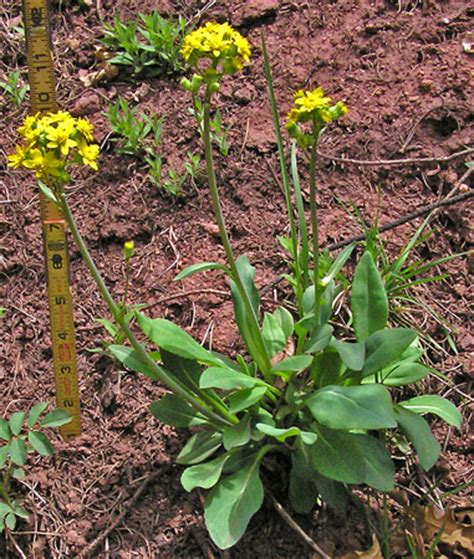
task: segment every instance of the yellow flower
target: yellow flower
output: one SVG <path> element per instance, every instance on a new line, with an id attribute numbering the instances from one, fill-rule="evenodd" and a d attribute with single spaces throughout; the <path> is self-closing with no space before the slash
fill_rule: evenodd
<path id="1" fill-rule="evenodd" d="M 10 154 L 7 156 L 8 162 L 8 166 L 14 168 L 14 169 L 18 168 L 23 164 L 25 157 L 25 148 L 22 146 L 18 145 L 15 147 L 16 153 Z"/>
<path id="2" fill-rule="evenodd" d="M 86 140 L 91 141 L 93 140 L 92 131 L 93 133 L 93 126 L 86 120 L 82 118 L 78 118 L 76 122 L 76 128 L 83 136 Z"/>
<path id="3" fill-rule="evenodd" d="M 213 69 L 217 68 L 218 64 L 222 64 L 222 69 L 223 73 L 233 73 L 242 68 L 243 64 L 249 62 L 251 53 L 250 45 L 247 40 L 227 23 L 220 24 L 218 23 L 209 22 L 192 32 L 185 37 L 181 50 L 181 54 L 185 60 L 192 66 L 197 66 L 199 59 L 210 59 Z"/>
<path id="4" fill-rule="evenodd" d="M 320 124 L 329 122 L 337 119 L 341 116 L 347 113 L 347 109 L 342 100 L 331 106 L 332 101 L 330 97 L 325 96 L 322 88 L 318 87 L 311 91 L 298 90 L 294 95 L 294 106 L 288 114 L 286 127 L 290 130 L 294 129 L 297 123 L 304 123 L 314 119 L 319 120 Z"/>
<path id="5" fill-rule="evenodd" d="M 84 164 L 89 165 L 93 169 L 97 171 L 98 167 L 96 160 L 99 154 L 99 149 L 100 151 L 99 145 L 95 144 L 91 144 L 89 145 L 85 145 L 79 148 L 78 152 L 81 157 Z"/>
<path id="6" fill-rule="evenodd" d="M 53 149 L 59 148 L 62 155 L 67 156 L 69 153 L 70 149 L 77 146 L 77 142 L 73 139 L 71 137 L 74 131 L 74 122 L 71 120 L 65 120 L 58 123 L 57 126 L 49 125 L 46 129 L 46 136 L 48 141 L 47 146 L 48 148 Z"/>
<path id="7" fill-rule="evenodd" d="M 36 177 L 41 179 L 50 176 L 56 177 L 60 176 L 63 169 L 64 163 L 52 152 L 46 152 L 44 155 L 41 150 L 36 148 L 30 150 L 25 153 L 25 157 L 22 163 L 24 167 L 34 170 Z"/>

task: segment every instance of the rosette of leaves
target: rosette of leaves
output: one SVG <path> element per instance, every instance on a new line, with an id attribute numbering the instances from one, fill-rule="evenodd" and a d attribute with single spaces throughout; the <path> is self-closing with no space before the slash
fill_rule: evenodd
<path id="1" fill-rule="evenodd" d="M 323 292 L 319 321 L 313 314 L 314 289 L 310 286 L 304 294 L 302 315 L 295 318 L 283 307 L 264 315 L 261 325 L 266 355 L 274 363 L 265 375 L 256 363 L 264 361 L 253 341 L 246 308 L 235 285 L 231 284 L 236 321 L 251 358 L 239 357 L 235 360 L 206 349 L 176 325 L 164 319 L 151 319 L 137 312 L 137 321 L 144 334 L 160 349 L 159 358 L 167 370 L 202 402 L 217 402 L 228 411 L 229 422 L 223 425 L 215 425 L 176 394 L 171 394 L 152 404 L 151 411 L 157 419 L 172 426 L 191 429 L 192 435 L 178 456 L 177 462 L 186 466 L 181 479 L 187 492 L 197 487 L 209 490 L 205 504 L 205 522 L 213 540 L 222 550 L 231 547 L 242 537 L 252 516 L 262 506 L 264 491 L 261 474 L 266 464 L 279 454 L 288 466 L 287 487 L 292 506 L 299 513 L 310 512 L 319 497 L 335 508 L 343 508 L 353 487 L 364 485 L 386 492 L 393 489 L 395 468 L 389 452 L 397 434 L 409 441 L 415 450 L 422 468 L 429 470 L 438 458 L 440 447 L 423 415 L 431 412 L 459 429 L 461 418 L 456 406 L 439 396 L 427 395 L 396 402 L 391 393 L 392 388 L 413 384 L 430 374 L 430 369 L 419 362 L 422 355 L 415 330 L 387 327 L 388 300 L 382 279 L 370 253 L 366 252 L 361 258 L 354 274 L 351 302 L 354 330 L 354 339 L 340 339 L 331 323 L 333 301 L 338 291 L 333 279 L 328 282 Z M 255 270 L 244 256 L 238 260 L 239 270 L 256 315 L 260 316 L 260 297 L 254 283 Z M 146 374 L 147 370 L 130 348 L 115 345 L 109 348 L 116 357 L 131 368 Z M 179 274 L 178 280 L 203 269 L 225 267 L 209 263 L 190 267 Z M 293 338 L 298 351 L 293 355 L 277 360 Z"/>
<path id="2" fill-rule="evenodd" d="M 28 513 L 17 500 L 12 497 L 11 479 L 22 479 L 25 475 L 24 469 L 27 463 L 28 455 L 36 453 L 42 456 L 51 456 L 54 451 L 48 436 L 44 433 L 43 429 L 59 427 L 71 421 L 71 415 L 62 409 L 56 409 L 41 417 L 49 403 L 41 402 L 32 407 L 27 416 L 24 411 L 15 412 L 7 419 L 0 418 L 0 441 L 3 443 L 0 448 L 0 534 L 6 527 L 14 531 L 18 518 L 28 519 Z"/>

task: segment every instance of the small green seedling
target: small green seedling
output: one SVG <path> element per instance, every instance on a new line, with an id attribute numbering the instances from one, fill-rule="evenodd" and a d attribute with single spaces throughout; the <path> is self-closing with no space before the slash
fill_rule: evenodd
<path id="1" fill-rule="evenodd" d="M 9 73 L 5 81 L 0 81 L 0 88 L 10 97 L 11 101 L 16 107 L 20 107 L 24 100 L 29 90 L 29 85 L 22 80 L 21 76 L 19 71 L 14 71 Z"/>
<path id="2" fill-rule="evenodd" d="M 27 462 L 28 454 L 36 453 L 42 456 L 51 456 L 53 452 L 52 444 L 43 429 L 59 427 L 71 421 L 71 415 L 64 410 L 56 409 L 48 413 L 40 420 L 40 417 L 47 408 L 49 403 L 43 402 L 32 407 L 29 412 L 27 418 L 25 412 L 20 411 L 11 414 L 8 420 L 0 418 L 0 444 L 4 443 L 0 447 L 0 534 L 6 528 L 14 530 L 18 518 L 28 519 L 28 513 L 22 506 L 19 501 L 12 497 L 11 479 L 23 479 L 25 475 L 24 468 Z"/>

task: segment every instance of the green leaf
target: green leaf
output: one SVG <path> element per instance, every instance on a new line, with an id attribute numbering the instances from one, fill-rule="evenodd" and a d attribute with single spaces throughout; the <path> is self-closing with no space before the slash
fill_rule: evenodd
<path id="1" fill-rule="evenodd" d="M 134 371 L 142 374 L 154 380 L 159 380 L 159 377 L 154 370 L 148 366 L 150 365 L 144 364 L 137 351 L 127 346 L 111 344 L 107 348 L 113 356 L 121 363 Z"/>
<path id="2" fill-rule="evenodd" d="M 343 484 L 327 477 L 318 472 L 314 472 L 313 478 L 316 488 L 322 499 L 326 503 L 335 510 L 342 513 L 346 509 L 349 499 L 349 492 Z"/>
<path id="3" fill-rule="evenodd" d="M 222 441 L 222 434 L 220 433 L 209 431 L 203 431 L 193 435 L 188 441 L 177 457 L 176 462 L 184 465 L 200 463 L 215 452 L 221 445 Z"/>
<path id="4" fill-rule="evenodd" d="M 294 327 L 294 322 L 293 318 L 291 314 L 288 310 L 283 307 L 279 307 L 274 311 L 273 316 L 277 319 L 286 338 L 293 334 Z"/>
<path id="5" fill-rule="evenodd" d="M 331 385 L 320 389 L 306 400 L 306 404 L 317 421 L 322 424 L 333 429 L 380 429 L 396 427 L 396 420 L 393 413 L 391 397 L 387 389 L 380 385 L 342 386 Z"/>
<path id="6" fill-rule="evenodd" d="M 286 344 L 286 336 L 282 328 L 280 321 L 273 314 L 265 313 L 262 328 L 262 334 L 269 357 L 271 358 L 284 349 Z"/>
<path id="7" fill-rule="evenodd" d="M 0 418 L 0 438 L 8 442 L 12 436 L 8 421 L 7 420 Z"/>
<path id="8" fill-rule="evenodd" d="M 16 502 L 12 502 L 12 509 L 16 516 L 27 520 L 29 517 L 29 513 L 20 505 Z"/>
<path id="9" fill-rule="evenodd" d="M 370 486 L 380 491 L 388 492 L 394 489 L 394 482 L 395 468 L 389 452 L 381 442 L 373 437 L 366 435 L 354 435 L 357 444 L 365 460 L 366 472 L 365 483 Z"/>
<path id="10" fill-rule="evenodd" d="M 157 346 L 170 353 L 192 361 L 199 361 L 213 365 L 220 366 L 225 365 L 221 359 L 211 352 L 207 350 L 198 343 L 188 334 L 177 325 L 165 319 L 151 319 L 142 314 L 137 312 L 136 314 L 138 323 L 145 335 Z"/>
<path id="11" fill-rule="evenodd" d="M 409 363 L 404 363 L 392 368 L 386 375 L 384 370 L 381 373 L 381 382 L 387 386 L 401 386 L 417 382 L 431 373 L 431 370 L 427 367 L 418 363 Z"/>
<path id="12" fill-rule="evenodd" d="M 244 389 L 235 394 L 233 394 L 227 398 L 229 404 L 230 412 L 233 413 L 237 413 L 252 406 L 260 401 L 264 396 L 267 390 L 265 387 L 257 387 L 250 389 Z"/>
<path id="13" fill-rule="evenodd" d="M 286 372 L 298 372 L 303 370 L 309 367 L 313 360 L 313 356 L 307 355 L 299 355 L 286 358 L 272 366 L 271 372 L 273 373 L 281 371 Z"/>
<path id="14" fill-rule="evenodd" d="M 50 412 L 44 417 L 40 423 L 42 428 L 50 428 L 59 427 L 68 423 L 72 420 L 72 417 L 68 411 L 58 408 Z"/>
<path id="15" fill-rule="evenodd" d="M 399 424 L 402 431 L 408 439 L 413 443 L 419 458 L 420 464 L 426 472 L 434 465 L 437 460 L 441 450 L 440 445 L 432 433 L 429 426 L 425 420 L 417 414 L 402 407 L 397 405 L 394 410 Z"/>
<path id="16" fill-rule="evenodd" d="M 21 480 L 25 478 L 25 473 L 22 467 L 14 467 L 12 470 L 12 476 L 14 479 Z"/>
<path id="17" fill-rule="evenodd" d="M 25 465 L 27 457 L 27 448 L 25 442 L 21 439 L 15 437 L 10 444 L 10 450 L 9 452 L 11 459 L 16 465 L 21 466 Z"/>
<path id="18" fill-rule="evenodd" d="M 338 384 L 339 377 L 343 366 L 341 358 L 334 348 L 329 347 L 323 352 L 315 356 L 310 373 L 316 387 L 319 388 L 329 385 Z"/>
<path id="19" fill-rule="evenodd" d="M 7 461 L 10 449 L 10 444 L 3 445 L 5 446 L 0 447 L 0 469 L 4 467 Z"/>
<path id="20" fill-rule="evenodd" d="M 330 347 L 334 348 L 337 351 L 343 362 L 348 368 L 354 371 L 361 371 L 364 365 L 366 348 L 365 347 L 365 343 L 361 342 L 355 343 L 340 341 L 333 339 L 330 343 Z"/>
<path id="21" fill-rule="evenodd" d="M 318 438 L 316 442 L 309 447 L 311 455 L 311 462 L 318 472 L 331 479 L 345 483 L 356 484 L 360 484 L 364 482 L 366 477 L 366 467 L 364 457 L 353 435 L 347 432 L 328 429 L 322 426 L 317 427 Z"/>
<path id="22" fill-rule="evenodd" d="M 316 504 L 317 491 L 312 481 L 306 478 L 299 477 L 296 473 L 294 466 L 290 471 L 288 493 L 292 507 L 297 514 L 308 514 Z"/>
<path id="23" fill-rule="evenodd" d="M 256 428 L 261 432 L 267 435 L 271 436 L 281 442 L 284 442 L 287 438 L 296 436 L 300 436 L 305 444 L 310 445 L 314 443 L 318 436 L 314 433 L 302 431 L 297 427 L 291 427 L 286 429 L 280 428 L 276 428 L 272 426 L 265 423 L 257 423 Z"/>
<path id="24" fill-rule="evenodd" d="M 42 402 L 35 405 L 31 408 L 29 413 L 27 422 L 28 428 L 32 428 L 37 421 L 40 415 L 45 411 L 48 406 L 48 402 Z"/>
<path id="25" fill-rule="evenodd" d="M 355 270 L 352 288 L 351 306 L 354 320 L 354 329 L 356 337 L 359 342 L 365 341 L 370 335 L 384 328 L 388 319 L 388 301 L 384 286 L 383 281 L 372 257 L 369 252 L 365 252 L 361 258 Z"/>
<path id="26" fill-rule="evenodd" d="M 438 416 L 451 425 L 455 426 L 456 428 L 461 429 L 462 420 L 462 416 L 458 409 L 451 402 L 440 396 L 436 395 L 425 395 L 423 396 L 415 397 L 398 404 L 406 409 L 418 414 L 431 413 Z"/>
<path id="27" fill-rule="evenodd" d="M 155 401 L 150 404 L 150 410 L 153 416 L 163 423 L 179 428 L 184 427 L 188 428 L 192 426 L 204 425 L 208 423 L 205 417 L 198 412 L 179 396 L 173 395 L 166 395 L 159 400 Z"/>
<path id="28" fill-rule="evenodd" d="M 48 199 L 56 204 L 58 203 L 58 201 L 55 194 L 54 194 L 53 190 L 41 181 L 37 181 L 38 186 L 41 191 Z"/>
<path id="29" fill-rule="evenodd" d="M 362 372 L 364 377 L 380 371 L 400 358 L 404 352 L 413 342 L 417 337 L 416 331 L 405 328 L 392 328 L 377 332 L 371 335 L 366 342 L 366 360 Z"/>
<path id="30" fill-rule="evenodd" d="M 24 421 L 25 416 L 25 412 L 15 412 L 10 416 L 9 421 L 9 425 L 10 429 L 14 436 L 15 436 L 19 435 L 22 429 Z"/>
<path id="31" fill-rule="evenodd" d="M 195 361 L 185 359 L 161 349 L 160 354 L 161 359 L 166 370 L 172 373 L 175 378 L 190 389 L 199 396 L 199 381 L 203 369 L 201 365 Z"/>
<path id="32" fill-rule="evenodd" d="M 318 326 L 313 332 L 305 347 L 305 353 L 316 353 L 324 350 L 328 345 L 331 339 L 332 334 L 334 329 L 331 325 L 327 324 L 323 324 L 322 326 Z"/>
<path id="33" fill-rule="evenodd" d="M 188 492 L 192 491 L 195 487 L 200 487 L 205 489 L 209 489 L 217 483 L 221 475 L 224 466 L 231 454 L 226 453 L 209 462 L 192 466 L 186 468 L 181 477 L 181 482 L 184 489 Z"/>
<path id="34" fill-rule="evenodd" d="M 211 367 L 204 371 L 200 379 L 199 385 L 201 389 L 210 388 L 219 388 L 225 390 L 233 390 L 243 388 L 252 388 L 258 383 L 257 379 L 240 372 L 225 368 Z"/>
<path id="35" fill-rule="evenodd" d="M 236 447 L 246 445 L 249 441 L 251 436 L 250 419 L 250 415 L 245 415 L 238 423 L 230 426 L 225 429 L 223 435 L 223 440 L 224 448 L 228 451 Z"/>
<path id="36" fill-rule="evenodd" d="M 45 434 L 37 431 L 28 431 L 28 439 L 30 444 L 36 452 L 43 456 L 49 456 L 53 455 L 54 451 L 52 446 L 50 442 Z"/>
<path id="37" fill-rule="evenodd" d="M 12 532 L 15 528 L 16 524 L 16 516 L 12 513 L 8 513 L 10 514 L 7 514 L 4 520 L 5 526 L 11 530 Z"/>
<path id="38" fill-rule="evenodd" d="M 191 265 L 187 267 L 175 276 L 174 281 L 182 280 L 188 277 L 197 273 L 209 270 L 221 270 L 227 272 L 227 268 L 223 265 L 218 263 L 212 262 L 207 262 L 203 263 L 199 263 Z"/>
<path id="39" fill-rule="evenodd" d="M 324 286 L 328 284 L 333 280 L 334 280 L 346 262 L 350 257 L 352 253 L 356 246 L 356 243 L 352 243 L 343 249 L 341 251 L 337 256 L 326 275 L 322 278 L 321 282 Z"/>
<path id="40" fill-rule="evenodd" d="M 260 459 L 258 454 L 255 459 L 243 468 L 219 482 L 211 491 L 206 500 L 204 510 L 205 524 L 214 543 L 222 550 L 230 548 L 243 536 L 252 516 L 259 510 L 263 502 L 264 493 L 263 486 L 259 477 L 259 469 Z"/>

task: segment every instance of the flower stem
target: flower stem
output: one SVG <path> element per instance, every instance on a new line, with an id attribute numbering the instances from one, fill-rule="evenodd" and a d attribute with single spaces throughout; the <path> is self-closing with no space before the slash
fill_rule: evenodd
<path id="1" fill-rule="evenodd" d="M 179 395 L 212 422 L 217 425 L 238 423 L 238 419 L 223 406 L 219 410 L 220 415 L 209 409 L 180 384 L 151 358 L 130 329 L 119 307 L 114 300 L 92 258 L 78 229 L 69 207 L 65 193 L 61 191 L 57 196 L 60 207 L 76 244 L 98 288 L 114 319 L 119 325 L 142 362 L 154 372 L 157 378 L 175 393 Z"/>
<path id="2" fill-rule="evenodd" d="M 317 212 L 316 187 L 315 180 L 316 155 L 317 149 L 317 139 L 319 134 L 319 130 L 315 129 L 314 140 L 311 147 L 310 164 L 310 214 L 312 230 L 313 273 L 314 295 L 314 305 L 313 309 L 316 320 L 316 325 L 319 326 L 320 320 L 320 308 L 321 298 L 319 260 L 319 236 Z"/>
<path id="3" fill-rule="evenodd" d="M 204 102 L 203 125 L 203 139 L 205 150 L 206 169 L 213 208 L 221 239 L 229 266 L 232 278 L 244 303 L 258 350 L 258 355 L 253 356 L 266 380 L 269 380 L 271 365 L 260 329 L 258 319 L 250 301 L 239 274 L 228 235 L 224 219 L 215 175 L 210 132 L 210 107 L 211 93 L 207 89 Z"/>

